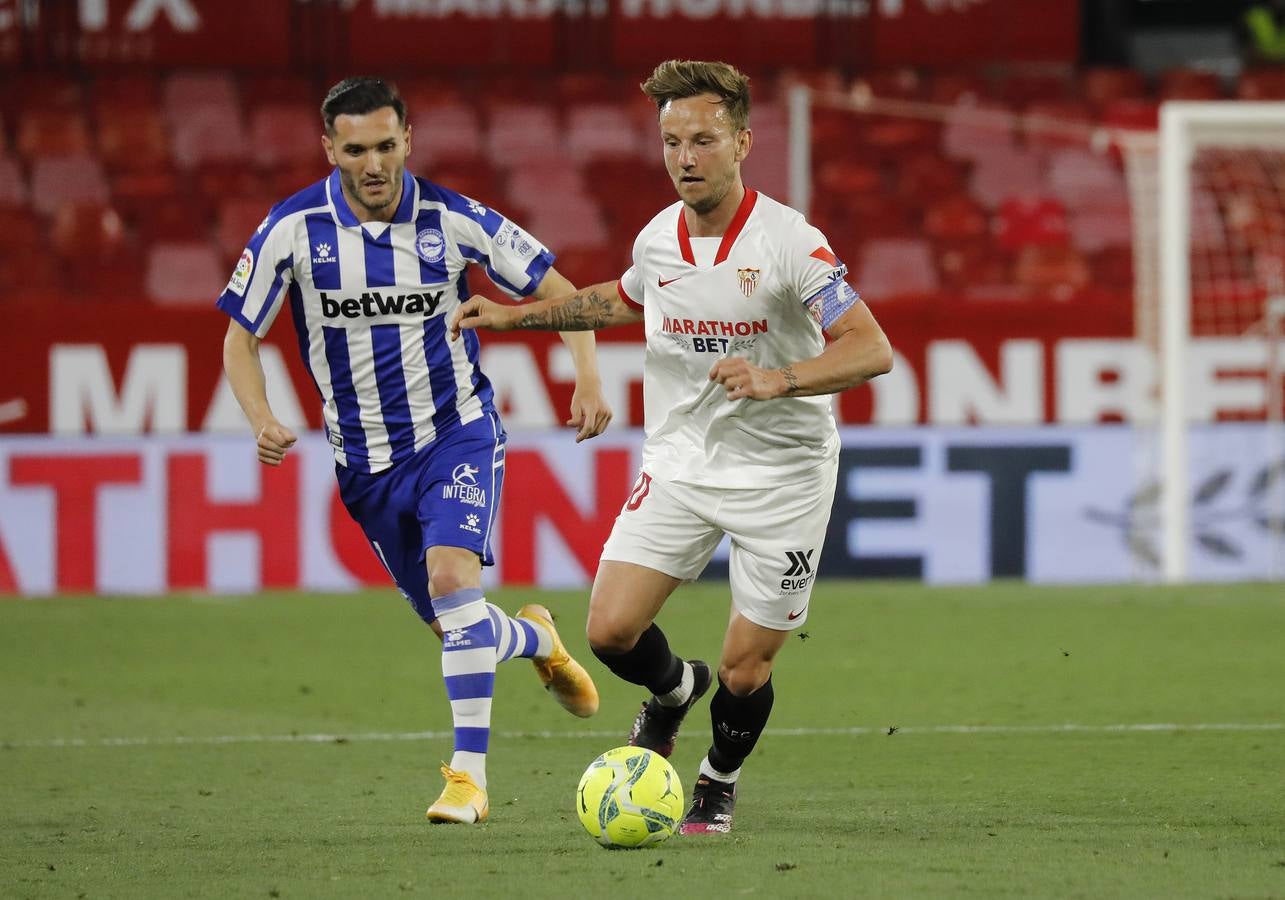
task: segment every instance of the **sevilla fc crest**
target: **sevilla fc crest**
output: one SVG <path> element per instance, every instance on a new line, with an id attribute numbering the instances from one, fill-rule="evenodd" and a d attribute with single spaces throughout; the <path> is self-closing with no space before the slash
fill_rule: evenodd
<path id="1" fill-rule="evenodd" d="M 741 268 L 737 270 L 740 289 L 747 298 L 751 296 L 755 290 L 759 280 L 760 270 L 756 268 Z"/>

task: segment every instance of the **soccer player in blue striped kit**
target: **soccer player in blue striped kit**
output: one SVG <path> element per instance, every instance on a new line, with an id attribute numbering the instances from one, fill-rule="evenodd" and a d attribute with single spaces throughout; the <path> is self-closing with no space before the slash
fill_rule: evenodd
<path id="1" fill-rule="evenodd" d="M 531 658 L 541 679 L 560 704 L 579 717 L 593 716 L 599 704 L 596 688 L 588 673 L 566 652 L 546 608 L 530 603 L 512 618 L 484 599 L 480 570 L 494 562 L 490 541 L 503 479 L 506 436 L 495 409 L 491 384 L 479 368 L 479 345 L 474 335 L 459 343 L 447 340 L 446 318 L 469 295 L 465 267 L 480 264 L 494 283 L 514 297 L 544 298 L 570 293 L 574 287 L 552 267 L 553 255 L 534 238 L 495 210 L 404 170 L 412 139 L 404 105 L 393 86 L 376 78 L 348 78 L 331 89 L 322 105 L 324 151 L 335 168 L 330 175 L 273 207 L 248 244 L 217 304 L 231 319 L 222 350 L 227 378 L 256 436 L 260 462 L 278 466 L 297 437 L 271 413 L 257 348 L 284 304 L 289 303 L 301 353 L 321 397 L 326 434 L 333 448 L 341 498 L 403 594 L 443 641 L 442 669 L 454 723 L 454 755 L 442 770 L 447 786 L 426 814 L 432 822 L 474 823 L 488 816 L 486 767 L 496 663 L 515 657 Z M 570 419 L 580 441 L 602 433 L 612 416 L 600 389 L 592 334 L 564 335 L 577 372 Z"/>

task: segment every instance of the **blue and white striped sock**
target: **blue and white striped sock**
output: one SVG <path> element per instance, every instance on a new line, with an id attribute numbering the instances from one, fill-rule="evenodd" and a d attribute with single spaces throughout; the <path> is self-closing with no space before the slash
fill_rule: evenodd
<path id="1" fill-rule="evenodd" d="M 495 628 L 481 588 L 469 588 L 431 599 L 433 609 L 444 634 L 442 660 L 442 669 L 447 695 L 450 700 L 454 730 L 454 752 L 450 766 L 454 770 L 468 772 L 480 787 L 486 788 L 486 754 L 488 749 L 494 680 L 497 661 Z"/>
<path id="2" fill-rule="evenodd" d="M 494 628 L 496 639 L 496 662 L 503 662 L 515 657 L 519 658 L 546 657 L 552 652 L 552 639 L 546 630 L 527 620 L 510 617 L 493 604 L 487 603 L 487 610 Z"/>

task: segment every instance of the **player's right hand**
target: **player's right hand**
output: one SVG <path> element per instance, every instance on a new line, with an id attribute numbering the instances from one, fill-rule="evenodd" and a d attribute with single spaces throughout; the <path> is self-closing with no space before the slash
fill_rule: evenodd
<path id="1" fill-rule="evenodd" d="M 507 331 L 513 328 L 509 315 L 509 309 L 480 295 L 474 295 L 452 314 L 448 328 L 450 340 L 457 340 L 461 329 L 472 329 L 483 328 L 495 331 Z"/>
<path id="2" fill-rule="evenodd" d="M 297 442 L 297 437 L 293 431 L 275 420 L 271 420 L 262 425 L 257 435 L 258 458 L 261 463 L 272 466 L 280 466 L 286 453 Z"/>

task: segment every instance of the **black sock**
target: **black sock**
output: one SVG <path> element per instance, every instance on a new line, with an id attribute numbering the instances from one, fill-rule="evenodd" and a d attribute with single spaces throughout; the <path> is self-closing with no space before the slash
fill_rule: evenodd
<path id="1" fill-rule="evenodd" d="M 734 773 L 750 754 L 766 725 L 773 705 L 774 693 L 771 676 L 757 691 L 745 696 L 735 696 L 719 677 L 719 687 L 709 704 L 713 726 L 713 743 L 708 753 L 709 764 L 718 772 Z"/>
<path id="2" fill-rule="evenodd" d="M 642 634 L 633 648 L 621 654 L 612 653 L 593 648 L 594 654 L 608 669 L 625 681 L 646 687 L 654 694 L 665 694 L 675 689 L 682 680 L 684 662 L 670 650 L 666 637 L 654 622 Z"/>

